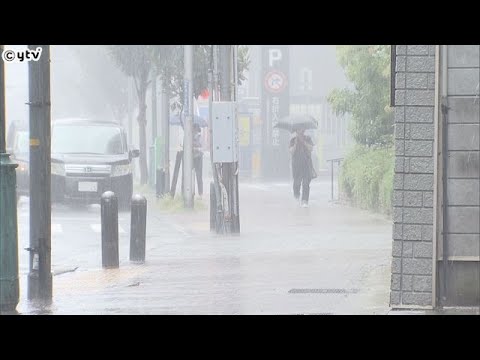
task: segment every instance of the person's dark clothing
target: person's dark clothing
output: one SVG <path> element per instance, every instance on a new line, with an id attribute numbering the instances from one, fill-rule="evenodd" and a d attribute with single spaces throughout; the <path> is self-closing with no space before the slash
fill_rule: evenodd
<path id="1" fill-rule="evenodd" d="M 300 188 L 302 188 L 302 201 L 304 201 L 308 202 L 309 198 L 310 186 L 310 179 L 299 177 L 294 177 L 293 190 L 295 199 L 299 199 L 300 197 Z"/>
<path id="2" fill-rule="evenodd" d="M 203 196 L 203 178 L 202 174 L 203 162 L 203 156 L 198 156 L 193 159 L 197 183 L 199 196 Z"/>
<path id="3" fill-rule="evenodd" d="M 199 196 L 203 196 L 203 178 L 202 174 L 203 162 L 203 155 L 201 138 L 201 134 L 199 131 L 194 134 L 193 140 L 194 156 L 193 162 L 197 181 L 198 191 Z"/>
<path id="4" fill-rule="evenodd" d="M 310 189 L 310 183 L 312 179 L 312 173 L 313 165 L 311 155 L 311 151 L 302 142 L 298 142 L 295 150 L 292 155 L 292 170 L 294 182 L 293 187 L 294 197 L 298 199 L 300 196 L 300 186 L 302 189 L 302 200 L 308 202 Z M 304 138 L 305 143 L 314 146 L 313 142 L 310 137 L 305 135 Z M 293 137 L 290 142 L 290 147 L 294 146 L 297 141 L 297 137 Z"/>

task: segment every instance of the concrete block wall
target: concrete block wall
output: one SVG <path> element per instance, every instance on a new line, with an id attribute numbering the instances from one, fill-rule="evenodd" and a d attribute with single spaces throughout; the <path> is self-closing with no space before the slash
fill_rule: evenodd
<path id="1" fill-rule="evenodd" d="M 451 306 L 480 306 L 480 164 L 480 106 L 479 101 L 480 85 L 480 45 L 449 45 L 447 51 L 447 101 L 448 105 L 447 168 L 446 174 L 447 180 L 447 251 L 449 260 L 445 280 L 441 262 L 439 265 L 439 279 L 440 289 L 444 290 L 442 282 L 446 281 L 446 298 L 441 297 L 440 305 Z M 442 250 L 438 253 L 443 257 Z"/>
<path id="2" fill-rule="evenodd" d="M 394 308 L 432 306 L 433 230 L 434 140 L 435 68 L 435 45 L 396 45 L 395 108 L 395 165 L 393 207 L 393 249 L 390 306 Z"/>

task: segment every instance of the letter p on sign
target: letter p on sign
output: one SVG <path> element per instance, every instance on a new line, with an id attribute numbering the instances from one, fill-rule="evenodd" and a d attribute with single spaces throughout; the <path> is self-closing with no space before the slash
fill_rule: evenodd
<path id="1" fill-rule="evenodd" d="M 269 49 L 269 66 L 272 67 L 274 66 L 274 62 L 280 61 L 282 58 L 282 53 L 280 49 Z"/>

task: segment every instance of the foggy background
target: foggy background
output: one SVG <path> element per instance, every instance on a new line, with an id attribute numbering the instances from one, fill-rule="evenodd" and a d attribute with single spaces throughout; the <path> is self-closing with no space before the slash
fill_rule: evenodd
<path id="1" fill-rule="evenodd" d="M 108 53 L 105 45 L 51 45 L 51 113 L 52 121 L 61 118 L 88 118 L 119 122 L 124 125 L 129 135 L 129 143 L 132 148 L 138 148 L 137 101 L 133 81 L 122 73 Z M 291 45 L 289 71 L 290 113 L 307 113 L 320 120 L 319 129 L 313 140 L 319 145 L 315 151 L 317 169 L 327 168 L 326 158 L 343 156 L 346 147 L 350 141 L 347 126 L 348 119 L 338 120 L 328 107 L 325 98 L 333 88 L 342 88 L 349 85 L 340 66 L 336 61 L 335 45 Z M 24 122 L 28 127 L 28 63 L 6 63 L 6 108 L 7 128 L 10 121 Z M 246 79 L 238 89 L 239 101 L 249 98 L 259 99 L 263 87 L 261 56 L 261 45 L 249 45 L 250 66 L 246 74 Z M 171 147 L 173 156 L 183 137 L 182 129 L 177 126 L 171 126 Z M 147 134 L 151 133 L 152 114 L 151 101 L 151 86 L 147 94 Z M 26 45 L 7 45 L 6 49 L 22 50 Z M 158 100 L 157 109 L 157 118 L 161 121 L 161 104 Z M 152 145 L 151 136 L 147 136 L 147 149 Z M 160 99 L 161 86 L 157 86 L 158 99 Z M 207 176 L 210 168 L 206 167 Z M 161 133 L 160 125 L 157 130 Z"/>

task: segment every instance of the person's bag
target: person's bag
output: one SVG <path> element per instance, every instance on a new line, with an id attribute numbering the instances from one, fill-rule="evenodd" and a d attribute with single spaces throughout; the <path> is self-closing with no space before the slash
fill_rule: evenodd
<path id="1" fill-rule="evenodd" d="M 311 179 L 313 179 L 317 178 L 318 175 L 317 174 L 315 170 L 313 165 L 313 161 L 311 159 L 310 162 L 310 175 Z"/>

